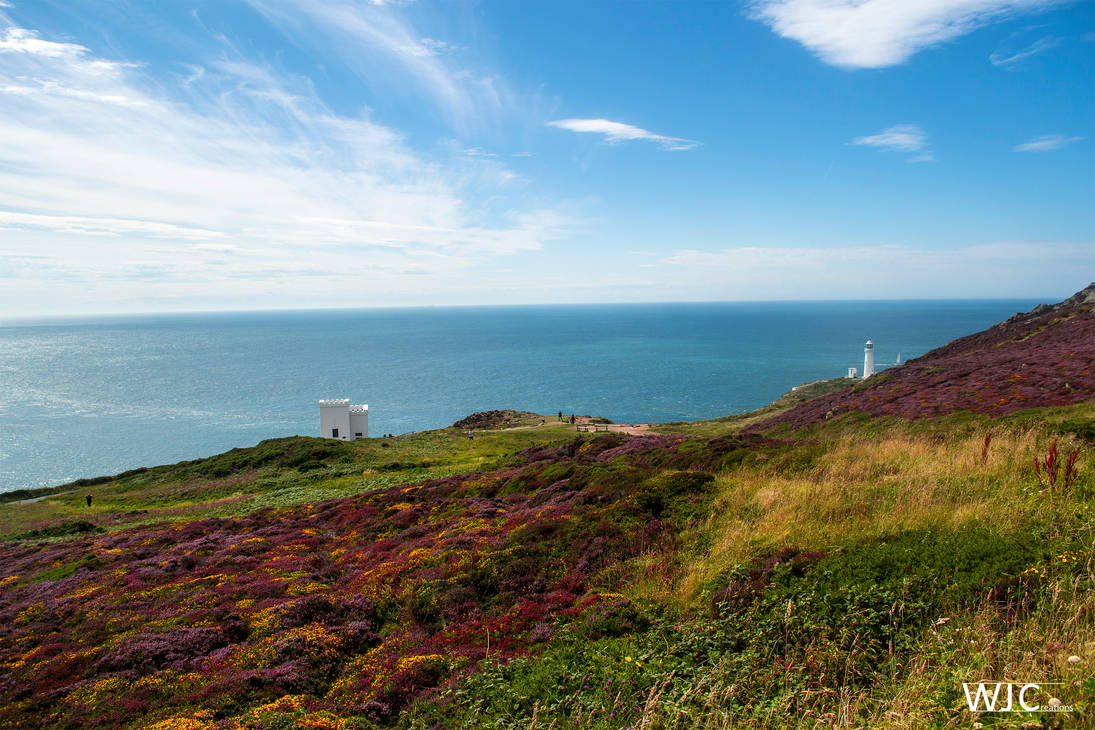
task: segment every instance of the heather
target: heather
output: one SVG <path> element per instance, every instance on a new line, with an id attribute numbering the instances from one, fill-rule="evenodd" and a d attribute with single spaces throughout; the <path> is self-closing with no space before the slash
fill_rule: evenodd
<path id="1" fill-rule="evenodd" d="M 472 441 L 458 428 L 349 442 L 303 437 L 269 439 L 253 447 L 236 449 L 204 459 L 132 470 L 118 475 L 84 479 L 57 487 L 0 494 L 0 502 L 20 502 L 15 509 L 0 509 L 0 535 L 54 526 L 61 520 L 86 521 L 111 529 L 170 520 L 240 516 L 266 506 L 276 507 L 334 498 L 494 466 L 529 445 L 560 443 L 574 436 L 570 429 L 555 423 L 533 429 L 515 429 L 481 433 Z M 91 507 L 86 506 L 86 496 L 92 496 Z"/>
<path id="2" fill-rule="evenodd" d="M 761 422 L 757 427 L 763 430 L 778 424 L 796 429 L 849 412 L 917 419 L 962 411 L 998 415 L 1011 414 L 1024 409 L 1071 405 L 1095 399 L 1095 283 L 1073 297 L 1054 306 L 1042 305 L 1025 314 L 1019 314 L 985 331 L 964 337 L 897 367 L 879 373 L 853 387 L 809 401 Z"/>
<path id="3" fill-rule="evenodd" d="M 454 476 L 319 503 L 258 510 L 240 518 L 184 521 L 62 542 L 20 543 L 4 549 L 3 594 L 6 719 L 43 717 L 56 726 L 129 725 L 169 715 L 172 709 L 207 710 L 222 718 L 288 694 L 307 696 L 307 709 L 387 721 L 419 693 L 474 667 L 479 661 L 522 655 L 552 634 L 554 616 L 596 611 L 607 599 L 590 582 L 614 563 L 673 540 L 673 533 L 696 515 L 715 477 L 699 470 L 786 446 L 777 440 L 728 438 L 694 446 L 681 437 L 600 435 L 521 451 L 505 469 Z"/>
<path id="4" fill-rule="evenodd" d="M 348 443 L 303 438 L 274 440 L 206 459 L 89 481 L 0 508 L 0 726 L 68 728 L 546 728 L 967 727 L 1095 727 L 1095 520 L 1095 399 L 1071 400 L 1080 381 L 1067 369 L 1048 369 L 1039 376 L 1048 393 L 1041 407 L 1002 412 L 986 407 L 908 414 L 853 410 L 797 421 L 827 399 L 860 398 L 870 383 L 824 381 L 796 390 L 763 411 L 704 422 L 665 424 L 644 435 L 578 433 L 550 423 L 478 431 L 471 440 L 458 428 Z M 1065 347 L 1081 314 L 1049 307 L 1035 333 L 1026 316 L 942 349 L 961 359 L 995 347 L 998 367 L 1017 367 L 1028 345 Z M 983 680 L 1045 682 L 1074 712 L 1062 717 L 1025 712 L 974 717 L 967 711 L 960 683 Z"/>
<path id="5" fill-rule="evenodd" d="M 965 435 L 945 423 L 929 434 L 915 424 L 840 429 L 806 439 L 775 439 L 752 434 L 715 437 L 596 435 L 522 449 L 494 468 L 305 504 L 265 508 L 234 518 L 180 520 L 64 539 L 21 536 L 3 548 L 0 659 L 3 663 L 4 721 L 16 727 L 33 717 L 52 727 L 142 727 L 168 719 L 177 726 L 270 727 L 307 722 L 319 727 L 522 727 L 554 721 L 557 727 L 735 727 L 790 725 L 805 717 L 824 725 L 894 724 L 899 707 L 914 727 L 959 717 L 955 679 L 996 669 L 1047 672 L 1080 694 L 1091 671 L 1061 661 L 1064 655 L 1095 650 L 1091 621 L 1091 505 L 1095 484 L 1091 448 L 1053 425 L 985 420 Z M 1080 448 L 1076 480 L 1050 487 L 1034 471 L 1056 442 L 1058 450 Z M 1058 425 L 1091 417 L 1090 406 L 1060 411 Z M 954 644 L 971 640 L 989 645 L 967 654 Z M 982 424 L 995 427 L 986 450 Z"/>

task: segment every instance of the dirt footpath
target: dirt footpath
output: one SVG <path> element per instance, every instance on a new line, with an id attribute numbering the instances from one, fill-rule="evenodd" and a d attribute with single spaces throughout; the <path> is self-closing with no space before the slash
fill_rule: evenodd
<path id="1" fill-rule="evenodd" d="M 631 435 L 659 435 L 651 429 L 651 425 L 647 423 L 637 424 L 609 424 L 597 423 L 589 417 L 583 416 L 576 416 L 574 425 L 577 432 L 598 432 L 619 433 Z M 509 428 L 497 429 L 488 430 L 521 430 L 533 428 L 538 428 L 542 425 L 546 426 L 569 425 L 569 419 L 565 417 L 562 421 L 555 419 L 548 419 L 543 424 L 518 426 Z"/>

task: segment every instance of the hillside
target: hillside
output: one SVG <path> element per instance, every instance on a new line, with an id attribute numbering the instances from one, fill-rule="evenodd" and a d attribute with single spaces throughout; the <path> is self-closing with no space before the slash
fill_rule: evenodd
<path id="1" fill-rule="evenodd" d="M 999 415 L 1030 408 L 1069 405 L 1095 399 L 1095 283 L 1055 306 L 1040 305 L 1026 314 L 1020 313 L 984 331 L 960 338 L 900 366 L 880 372 L 851 389 L 820 397 L 759 424 L 759 430 L 783 423 L 795 429 L 853 410 L 873 415 L 895 415 L 915 419 L 963 411 Z"/>
<path id="2" fill-rule="evenodd" d="M 1001 727 L 1095 726 L 1095 579 L 1093 575 L 1095 395 L 1090 391 L 1090 287 L 1082 296 L 962 339 L 859 385 L 827 380 L 796 390 L 766 410 L 695 424 L 667 424 L 649 435 L 585 434 L 527 415 L 528 427 L 478 431 L 472 441 L 458 428 L 347 443 L 307 438 L 273 440 L 206 459 L 89 480 L 0 509 L 0 726 L 67 728 L 563 728 L 952 727 L 972 725 L 960 683 L 993 680 L 1056 682 L 1053 691 L 1072 713 L 981 715 Z M 983 382 L 1021 384 L 1007 402 L 975 407 L 974 369 Z"/>

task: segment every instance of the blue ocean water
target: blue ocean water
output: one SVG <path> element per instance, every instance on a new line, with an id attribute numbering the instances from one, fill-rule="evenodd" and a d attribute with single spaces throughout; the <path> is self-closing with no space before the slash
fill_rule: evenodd
<path id="1" fill-rule="evenodd" d="M 848 366 L 862 367 L 864 341 L 874 339 L 877 364 L 912 358 L 959 336 L 975 332 L 1037 303 L 1033 300 L 654 304 L 439 308 L 126 316 L 10 323 L 0 327 L 0 491 L 52 485 L 131 468 L 203 457 L 272 437 L 318 433 L 318 398 L 343 397 L 370 404 L 370 433 L 400 433 L 444 427 L 472 412 L 498 408 L 601 415 L 618 422 L 654 422 L 715 417 L 762 407 L 796 384 L 845 374 Z"/>

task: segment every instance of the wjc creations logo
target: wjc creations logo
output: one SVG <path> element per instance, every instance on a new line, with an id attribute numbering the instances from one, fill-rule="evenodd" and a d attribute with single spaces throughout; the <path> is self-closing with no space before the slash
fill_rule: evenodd
<path id="1" fill-rule="evenodd" d="M 1040 697 L 1044 695 L 1043 686 L 1059 685 L 1063 683 L 1026 683 L 981 682 L 963 684 L 967 705 L 971 712 L 1073 712 L 1073 706 L 1062 704 L 1058 698 L 1051 697 L 1046 704 L 1042 704 Z"/>

